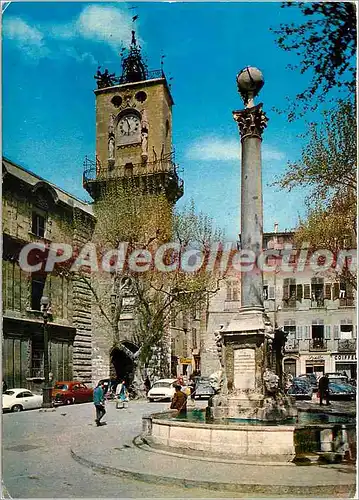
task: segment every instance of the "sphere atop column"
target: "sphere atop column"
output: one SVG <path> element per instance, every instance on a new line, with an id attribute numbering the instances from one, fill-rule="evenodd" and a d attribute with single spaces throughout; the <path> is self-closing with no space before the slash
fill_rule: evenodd
<path id="1" fill-rule="evenodd" d="M 254 106 L 253 98 L 259 93 L 264 84 L 264 78 L 262 72 L 258 69 L 254 67 L 247 66 L 238 73 L 237 78 L 237 84 L 239 93 L 240 93 L 245 105 L 248 107 Z"/>

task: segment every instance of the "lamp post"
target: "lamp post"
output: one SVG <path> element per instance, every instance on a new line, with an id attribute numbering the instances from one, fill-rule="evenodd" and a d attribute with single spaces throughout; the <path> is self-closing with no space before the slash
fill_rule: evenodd
<path id="1" fill-rule="evenodd" d="M 42 408 L 52 408 L 51 395 L 51 388 L 49 382 L 49 369 L 48 346 L 48 330 L 47 326 L 48 322 L 49 314 L 51 314 L 50 303 L 49 298 L 43 295 L 40 302 L 41 306 L 41 311 L 43 315 L 43 319 L 44 321 L 43 325 L 44 337 L 44 378 L 43 397 L 43 401 Z"/>

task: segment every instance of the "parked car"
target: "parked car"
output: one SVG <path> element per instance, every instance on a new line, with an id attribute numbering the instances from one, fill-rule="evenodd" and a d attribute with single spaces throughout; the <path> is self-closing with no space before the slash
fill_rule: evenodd
<path id="1" fill-rule="evenodd" d="M 209 379 L 208 377 L 197 378 L 196 382 L 194 395 L 194 399 L 200 399 L 204 398 L 208 399 L 210 397 L 215 394 L 215 392 L 213 388 L 210 384 Z"/>
<path id="2" fill-rule="evenodd" d="M 348 383 L 343 381 L 341 378 L 337 379 L 331 378 L 329 381 L 329 399 L 356 399 L 356 387 Z"/>
<path id="3" fill-rule="evenodd" d="M 80 382 L 76 381 L 62 381 L 55 384 L 51 394 L 52 396 L 52 400 L 55 405 L 64 404 L 70 404 L 84 402 L 88 402 L 93 400 L 93 389 L 88 387 L 84 384 Z"/>
<path id="4" fill-rule="evenodd" d="M 292 384 L 289 389 L 288 388 L 287 394 L 296 398 L 297 399 L 312 399 L 313 392 L 313 388 L 312 387 L 306 378 L 300 377 L 293 379 Z"/>
<path id="5" fill-rule="evenodd" d="M 313 391 L 317 391 L 318 389 L 318 380 L 315 374 L 313 373 L 308 373 L 306 374 L 298 375 L 298 377 L 297 378 L 306 380 L 310 385 L 312 387 Z"/>
<path id="6" fill-rule="evenodd" d="M 155 381 L 152 387 L 148 392 L 147 397 L 149 402 L 158 401 L 171 400 L 175 392 L 174 383 L 177 379 L 162 379 Z"/>
<path id="7" fill-rule="evenodd" d="M 333 380 L 338 381 L 336 380 L 340 380 L 346 383 L 350 382 L 349 381 L 347 374 L 343 372 L 329 372 L 331 373 L 327 373 L 327 375 L 329 379 L 329 381 Z"/>
<path id="8" fill-rule="evenodd" d="M 43 401 L 43 396 L 34 394 L 27 389 L 21 388 L 15 388 L 13 389 L 9 389 L 4 392 L 2 398 L 2 407 L 3 411 L 19 412 L 24 410 L 31 409 L 41 408 Z"/>

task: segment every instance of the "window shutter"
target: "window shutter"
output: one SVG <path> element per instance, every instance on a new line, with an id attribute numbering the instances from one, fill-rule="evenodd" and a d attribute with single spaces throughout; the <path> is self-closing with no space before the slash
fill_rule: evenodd
<path id="1" fill-rule="evenodd" d="M 233 293 L 232 300 L 237 301 L 238 301 L 238 293 L 237 284 L 235 283 L 233 283 Z"/>
<path id="2" fill-rule="evenodd" d="M 331 300 L 331 289 L 332 287 L 330 283 L 326 283 L 325 285 L 324 292 L 324 299 Z"/>
<path id="3" fill-rule="evenodd" d="M 269 286 L 268 289 L 268 299 L 270 300 L 274 300 L 275 298 L 275 287 L 273 286 Z"/>
<path id="4" fill-rule="evenodd" d="M 303 295 L 303 288 L 302 284 L 298 284 L 296 287 L 296 300 L 298 301 L 302 301 Z"/>
<path id="5" fill-rule="evenodd" d="M 303 328 L 302 326 L 297 326 L 296 330 L 297 338 L 298 340 L 302 340 L 302 336 Z"/>
<path id="6" fill-rule="evenodd" d="M 334 283 L 333 290 L 333 300 L 337 300 L 339 297 L 339 283 Z"/>
<path id="7" fill-rule="evenodd" d="M 305 334 L 305 339 L 310 339 L 310 328 L 309 326 L 305 326 L 304 328 Z"/>
<path id="8" fill-rule="evenodd" d="M 354 325 L 353 330 L 353 338 L 355 338 L 356 340 L 357 336 L 357 325 Z"/>
<path id="9" fill-rule="evenodd" d="M 353 292 L 353 288 L 351 284 L 348 284 L 346 288 L 347 292 L 347 298 L 349 299 L 353 299 L 354 295 Z"/>
<path id="10" fill-rule="evenodd" d="M 309 284 L 305 284 L 303 285 L 304 289 L 304 299 L 310 299 L 311 297 L 311 285 Z"/>
<path id="11" fill-rule="evenodd" d="M 330 325 L 326 325 L 325 328 L 325 339 L 327 340 L 331 340 L 331 329 Z"/>
<path id="12" fill-rule="evenodd" d="M 284 279 L 283 284 L 283 300 L 288 300 L 289 298 L 289 279 Z"/>
<path id="13" fill-rule="evenodd" d="M 339 339 L 339 327 L 338 325 L 334 325 L 334 339 Z"/>
<path id="14" fill-rule="evenodd" d="M 227 283 L 227 296 L 226 300 L 228 301 L 231 300 L 231 284 L 229 283 Z"/>

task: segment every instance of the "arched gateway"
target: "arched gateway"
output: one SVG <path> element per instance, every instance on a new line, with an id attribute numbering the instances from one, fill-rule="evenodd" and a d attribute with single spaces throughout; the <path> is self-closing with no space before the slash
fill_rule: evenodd
<path id="1" fill-rule="evenodd" d="M 134 376 L 134 362 L 132 358 L 123 350 L 116 347 L 112 349 L 110 355 L 111 363 L 110 374 L 111 378 L 114 378 L 118 380 L 125 380 L 128 387 L 132 384 Z M 130 351 L 134 354 L 138 351 L 138 347 L 133 343 L 129 341 L 125 341 L 121 343 Z"/>

